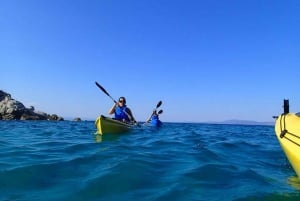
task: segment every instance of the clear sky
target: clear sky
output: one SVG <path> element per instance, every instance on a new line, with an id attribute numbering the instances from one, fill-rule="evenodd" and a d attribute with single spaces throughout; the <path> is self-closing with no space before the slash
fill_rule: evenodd
<path id="1" fill-rule="evenodd" d="M 70 118 L 80 117 L 91 121 L 101 114 L 108 115 L 108 110 L 113 104 L 112 100 L 96 87 L 95 81 L 99 82 L 116 100 L 120 96 L 124 96 L 138 121 L 145 121 L 159 100 L 163 101 L 161 108 L 165 111 L 161 116 L 161 121 L 186 122 L 220 121 L 234 119 L 265 121 L 272 121 L 272 116 L 282 112 L 283 98 L 290 99 L 290 110 L 296 112 L 300 111 L 300 67 L 300 1 L 278 0 L 128 0 L 16 0 L 0 0 L 0 89 L 10 93 L 14 99 L 21 101 L 27 107 L 33 105 L 37 110 Z"/>

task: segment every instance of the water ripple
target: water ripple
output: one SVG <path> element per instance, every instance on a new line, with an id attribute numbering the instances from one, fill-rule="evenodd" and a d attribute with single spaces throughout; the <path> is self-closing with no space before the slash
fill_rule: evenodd
<path id="1" fill-rule="evenodd" d="M 274 128 L 270 126 L 252 126 L 174 123 L 166 123 L 159 129 L 151 128 L 144 126 L 122 135 L 95 135 L 94 122 L 50 122 L 46 121 L 34 122 L 10 121 L 12 122 L 0 122 L 0 200 L 90 200 L 171 200 L 175 201 L 192 200 L 298 200 L 300 196 L 299 181 L 282 151 L 274 133 Z"/>

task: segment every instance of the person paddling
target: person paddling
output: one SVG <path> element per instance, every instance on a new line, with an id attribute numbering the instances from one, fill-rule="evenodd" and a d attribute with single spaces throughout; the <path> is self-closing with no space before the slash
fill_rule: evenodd
<path id="1" fill-rule="evenodd" d="M 154 109 L 152 114 L 146 122 L 149 123 L 150 121 L 152 125 L 159 126 L 162 124 L 160 120 L 159 119 L 159 114 L 158 114 L 156 109 Z M 162 112 L 161 110 L 160 112 Z"/>
<path id="2" fill-rule="evenodd" d="M 117 103 L 116 101 L 115 103 L 109 111 L 110 116 L 111 115 L 114 114 L 114 119 L 124 122 L 132 122 L 137 123 L 137 122 L 133 116 L 133 115 L 130 109 L 126 105 L 126 101 L 125 97 L 120 97 Z"/>

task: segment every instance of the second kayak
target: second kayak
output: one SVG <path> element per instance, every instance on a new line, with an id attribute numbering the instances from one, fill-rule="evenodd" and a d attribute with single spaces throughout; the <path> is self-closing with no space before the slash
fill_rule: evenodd
<path id="1" fill-rule="evenodd" d="M 162 123 L 160 120 L 156 119 L 152 119 L 150 122 L 151 125 L 154 126 L 159 127 L 163 124 Z"/>

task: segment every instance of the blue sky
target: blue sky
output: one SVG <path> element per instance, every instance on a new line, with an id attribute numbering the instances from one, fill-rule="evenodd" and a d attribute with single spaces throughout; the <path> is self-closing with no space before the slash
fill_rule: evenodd
<path id="1" fill-rule="evenodd" d="M 221 121 L 231 119 L 237 119 L 263 121 L 272 121 L 271 117 L 282 112 L 282 103 L 284 98 L 289 98 L 291 111 L 300 112 L 299 76 L 300 50 L 300 1 L 259 0 L 174 0 L 170 1 L 162 0 L 114 0 L 110 1 L 58 0 L 47 1 L 31 0 L 0 0 L 0 65 L 1 73 L 0 88 L 27 106 L 33 105 L 37 110 L 70 118 L 80 117 L 84 119 L 93 120 L 100 114 L 108 115 L 108 111 L 114 102 L 95 86 L 95 80 L 99 83 L 116 99 L 120 96 L 125 96 L 128 104 L 138 121 L 145 121 L 159 100 L 163 101 L 161 108 L 165 111 L 161 117 L 162 121 L 186 122 Z"/>

